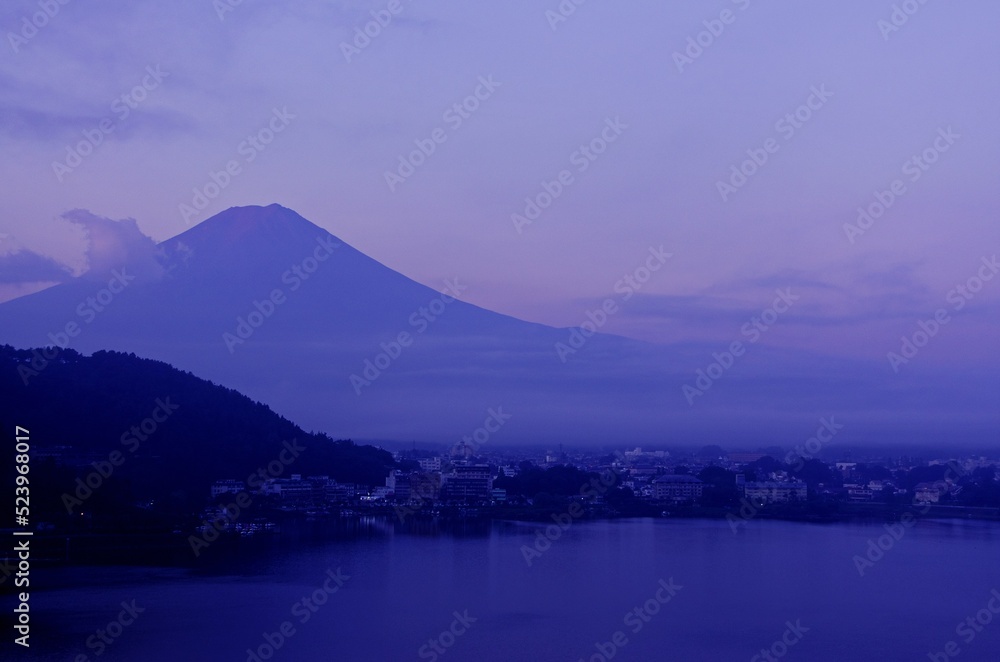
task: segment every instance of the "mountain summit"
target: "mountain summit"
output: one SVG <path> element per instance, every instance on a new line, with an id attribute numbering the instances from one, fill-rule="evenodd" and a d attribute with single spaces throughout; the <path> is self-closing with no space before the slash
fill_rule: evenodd
<path id="1" fill-rule="evenodd" d="M 308 235 L 327 232 L 304 218 L 294 211 L 277 204 L 272 204 L 265 207 L 257 206 L 232 207 L 195 226 L 178 237 L 194 241 L 221 242 L 233 244 L 250 239 L 258 241 L 273 241 L 276 245 Z"/>

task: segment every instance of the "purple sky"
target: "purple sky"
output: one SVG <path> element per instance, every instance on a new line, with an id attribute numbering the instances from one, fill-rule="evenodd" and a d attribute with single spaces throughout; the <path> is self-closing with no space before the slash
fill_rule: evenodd
<path id="1" fill-rule="evenodd" d="M 433 287 L 456 275 L 468 283 L 466 301 L 518 317 L 559 326 L 576 325 L 658 246 L 674 255 L 601 330 L 656 342 L 739 340 L 741 326 L 771 304 L 779 287 L 802 296 L 762 342 L 872 358 L 883 356 L 948 301 L 949 292 L 974 274 L 1000 244 L 996 179 L 1000 160 L 998 4 L 989 1 L 927 2 L 890 33 L 893 2 L 857 0 L 833 3 L 588 1 L 552 29 L 549 2 L 400 2 L 401 10 L 364 49 L 345 57 L 343 47 L 387 2 L 278 2 L 247 0 L 220 18 L 212 3 L 68 3 L 30 38 L 21 38 L 23 19 L 39 10 L 35 1 L 11 1 L 0 10 L 4 39 L 0 52 L 0 299 L 36 288 L 27 282 L 65 278 L 65 263 L 76 273 L 136 244 L 134 227 L 110 228 L 72 209 L 114 219 L 134 218 L 140 231 L 160 241 L 188 229 L 180 209 L 233 159 L 241 170 L 192 223 L 232 206 L 280 202 L 382 263 Z M 987 283 L 926 353 L 928 361 L 982 363 L 984 353 L 995 363 L 999 279 Z M 565 168 L 574 180 L 535 222 L 517 231 L 511 217 Z M 882 218 L 851 243 L 843 227 L 898 178 L 905 188 Z M 384 174 L 438 128 L 444 139 L 410 177 L 390 189 Z M 764 165 L 724 201 L 716 182 L 729 180 L 730 169 L 769 143 L 773 151 Z M 52 165 L 105 121 L 113 130 L 69 173 Z M 674 56 L 726 9 L 724 31 L 680 70 Z M 582 173 L 577 152 L 617 118 L 626 126 Z M 270 123 L 275 107 L 293 114 L 262 152 L 242 141 Z M 938 140 L 937 162 L 918 172 L 905 163 L 949 130 L 958 137 Z M 810 99 L 814 89 L 831 93 L 796 127 L 782 120 Z M 446 111 L 478 90 L 484 99 L 461 123 Z M 132 109 L 118 99 L 145 80 L 148 86 Z"/>

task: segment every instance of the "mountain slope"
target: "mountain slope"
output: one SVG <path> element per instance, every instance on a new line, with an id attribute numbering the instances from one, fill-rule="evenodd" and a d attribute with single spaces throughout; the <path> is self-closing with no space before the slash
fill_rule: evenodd
<path id="1" fill-rule="evenodd" d="M 4 395 L 4 430 L 16 425 L 29 428 L 34 462 L 39 462 L 58 447 L 67 447 L 58 453 L 63 464 L 80 466 L 74 473 L 83 476 L 95 470 L 91 462 L 99 462 L 107 472 L 110 453 L 121 454 L 111 472 L 117 481 L 128 481 L 133 498 L 162 500 L 169 496 L 181 510 L 199 507 L 207 499 L 210 482 L 226 478 L 241 479 L 280 458 L 287 442 L 303 449 L 284 472 L 331 476 L 343 482 L 381 485 L 388 469 L 396 464 L 387 452 L 304 432 L 300 427 L 240 393 L 177 370 L 167 364 L 120 353 L 101 351 L 88 358 L 69 348 L 31 380 L 29 389 L 23 387 L 16 368 L 32 358 L 33 351 L 0 346 L 0 390 Z M 49 497 L 60 510 L 59 494 L 72 491 L 72 481 L 59 489 L 34 491 L 40 498 Z M 8 471 L 12 456 L 3 458 Z"/>

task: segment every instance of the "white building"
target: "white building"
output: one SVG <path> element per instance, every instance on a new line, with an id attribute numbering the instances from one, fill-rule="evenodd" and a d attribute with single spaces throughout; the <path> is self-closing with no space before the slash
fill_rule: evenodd
<path id="1" fill-rule="evenodd" d="M 241 481 L 233 480 L 223 480 L 217 481 L 211 486 L 211 494 L 212 498 L 231 493 L 234 494 L 238 494 L 246 490 L 245 484 Z"/>
<path id="2" fill-rule="evenodd" d="M 799 482 L 746 482 L 744 486 L 744 494 L 747 499 L 760 503 L 781 503 L 796 500 L 805 500 L 807 496 L 807 487 L 805 483 Z"/>
<path id="3" fill-rule="evenodd" d="M 915 486 L 914 493 L 914 501 L 918 503 L 939 503 L 942 491 L 937 484 L 924 482 Z"/>
<path id="4" fill-rule="evenodd" d="M 653 480 L 653 493 L 655 498 L 660 500 L 683 501 L 689 501 L 701 498 L 703 490 L 703 484 L 701 480 L 693 476 L 687 475 L 665 475 Z"/>
<path id="5" fill-rule="evenodd" d="M 441 472 L 441 457 L 435 457 L 433 458 L 421 458 L 417 460 L 422 471 L 429 472 Z"/>

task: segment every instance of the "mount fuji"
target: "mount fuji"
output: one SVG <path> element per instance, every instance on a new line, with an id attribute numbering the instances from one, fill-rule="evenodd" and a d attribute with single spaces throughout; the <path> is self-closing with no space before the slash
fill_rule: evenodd
<path id="1" fill-rule="evenodd" d="M 720 347 L 706 344 L 657 345 L 599 333 L 590 335 L 519 320 L 461 301 L 464 284 L 459 276 L 431 289 L 371 259 L 285 207 L 272 206 L 230 208 L 160 245 L 155 260 L 95 272 L 0 305 L 0 342 L 20 347 L 69 346 L 84 353 L 108 348 L 162 361 L 247 394 L 304 427 L 342 438 L 453 443 L 477 430 L 492 413 L 502 413 L 504 426 L 490 439 L 498 443 L 648 444 L 713 443 L 736 438 L 750 443 L 803 441 L 822 416 L 853 417 L 842 437 L 866 438 L 904 431 L 889 424 L 885 407 L 921 409 L 918 387 L 901 380 L 899 390 L 889 394 L 864 381 L 862 369 L 819 356 L 757 346 L 691 406 L 681 391 Z M 32 370 L 45 367 L 42 358 L 22 375 L 29 389 Z M 917 416 L 910 420 L 911 430 L 925 429 Z"/>

